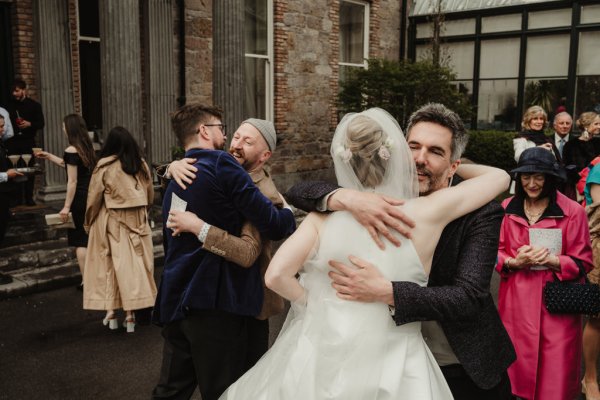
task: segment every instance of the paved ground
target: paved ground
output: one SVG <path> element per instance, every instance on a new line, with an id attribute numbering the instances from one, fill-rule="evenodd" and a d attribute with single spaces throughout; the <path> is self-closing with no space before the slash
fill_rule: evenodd
<path id="1" fill-rule="evenodd" d="M 101 324 L 102 312 L 82 311 L 81 306 L 82 293 L 71 287 L 0 301 L 0 313 L 2 320 L 0 335 L 0 399 L 14 400 L 23 399 L 148 399 L 159 374 L 162 341 L 159 328 L 152 326 L 138 326 L 134 334 L 127 334 L 124 330 L 110 331 Z"/>
<path id="2" fill-rule="evenodd" d="M 148 399 L 159 375 L 162 347 L 160 329 L 154 326 L 137 326 L 135 334 L 127 334 L 124 330 L 110 331 L 100 323 L 104 312 L 86 311 L 81 309 L 82 293 L 70 287 L 0 301 L 0 400 L 15 400 L 126 399 L 131 400 Z M 492 279 L 493 292 L 497 291 L 497 278 Z M 280 318 L 272 322 L 276 328 L 282 322 Z M 196 393 L 192 400 L 199 400 L 200 396 Z"/>
<path id="3" fill-rule="evenodd" d="M 159 376 L 163 341 L 158 326 L 136 326 L 135 334 L 127 334 L 123 328 L 113 332 L 101 324 L 104 312 L 82 310 L 82 292 L 70 287 L 8 299 L 0 301 L 0 400 L 49 400 L 92 399 L 99 400 L 110 399 L 147 400 Z M 280 317 L 271 320 L 271 325 L 277 332 L 284 319 Z M 199 400 L 200 396 L 197 392 L 192 400 Z"/>

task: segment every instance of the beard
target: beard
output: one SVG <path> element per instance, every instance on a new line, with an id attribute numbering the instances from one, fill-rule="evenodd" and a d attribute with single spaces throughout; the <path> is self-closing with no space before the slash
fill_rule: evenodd
<path id="1" fill-rule="evenodd" d="M 224 142 L 220 144 L 215 143 L 214 146 L 216 150 L 224 150 L 225 148 L 225 142 Z"/>
<path id="2" fill-rule="evenodd" d="M 422 181 L 419 181 L 419 195 L 424 196 L 429 194 L 435 191 L 440 188 L 441 188 L 440 183 L 443 176 L 435 175 L 430 171 L 423 166 L 417 165 L 416 168 L 418 174 L 426 177 L 426 179 Z"/>
<path id="3" fill-rule="evenodd" d="M 230 147 L 229 152 L 240 164 L 245 170 L 248 170 L 248 168 L 252 163 L 247 159 L 243 150 L 236 150 Z"/>

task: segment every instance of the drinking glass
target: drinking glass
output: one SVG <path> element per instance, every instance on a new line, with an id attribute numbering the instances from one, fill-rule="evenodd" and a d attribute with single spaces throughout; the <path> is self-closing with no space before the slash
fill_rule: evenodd
<path id="1" fill-rule="evenodd" d="M 32 157 L 32 155 L 30 154 L 21 154 L 21 157 L 24 161 L 26 165 L 26 167 L 29 167 L 29 163 Z"/>
<path id="2" fill-rule="evenodd" d="M 16 168 L 17 166 L 18 161 L 21 157 L 21 155 L 9 155 L 8 157 L 11 162 L 13 166 L 13 168 Z"/>

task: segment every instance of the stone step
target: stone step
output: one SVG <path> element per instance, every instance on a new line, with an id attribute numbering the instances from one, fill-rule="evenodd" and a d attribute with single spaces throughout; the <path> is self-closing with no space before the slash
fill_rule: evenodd
<path id="1" fill-rule="evenodd" d="M 81 282 L 81 276 L 73 250 L 72 255 L 73 256 L 52 264 L 27 267 L 11 270 L 9 274 L 13 277 L 13 282 L 5 285 L 0 285 L 0 300 L 7 298 L 20 296 L 32 293 L 54 289 L 71 285 L 75 286 L 77 283 Z M 155 268 L 163 267 L 164 259 L 164 254 L 161 238 L 160 243 L 156 245 L 156 240 L 153 247 Z M 62 253 L 67 253 L 64 248 Z"/>

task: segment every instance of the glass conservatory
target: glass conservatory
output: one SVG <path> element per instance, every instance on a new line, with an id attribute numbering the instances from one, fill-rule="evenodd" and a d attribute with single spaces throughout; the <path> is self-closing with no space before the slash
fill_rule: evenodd
<path id="1" fill-rule="evenodd" d="M 415 0 L 410 11 L 408 58 L 418 60 L 431 57 L 435 31 L 440 31 L 440 59 L 442 64 L 450 67 L 456 75 L 456 85 L 472 99 L 473 115 L 470 124 L 472 129 L 492 129 L 511 130 L 520 129 L 520 118 L 524 109 L 535 104 L 544 107 L 551 118 L 557 112 L 564 109 L 576 116 L 582 112 L 596 109 L 600 111 L 600 25 L 600 5 L 598 1 L 518 0 Z"/>

